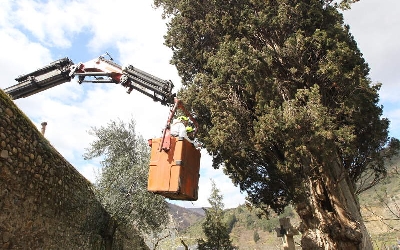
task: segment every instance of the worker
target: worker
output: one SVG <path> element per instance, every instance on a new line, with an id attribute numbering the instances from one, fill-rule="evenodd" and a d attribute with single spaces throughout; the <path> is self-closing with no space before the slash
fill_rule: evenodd
<path id="1" fill-rule="evenodd" d="M 181 116 L 176 119 L 174 119 L 172 124 L 170 128 L 170 134 L 175 137 L 182 137 L 189 141 L 191 143 L 197 148 L 200 148 L 200 145 L 187 135 L 189 130 L 189 134 L 195 131 L 194 130 L 192 127 L 188 126 L 189 120 L 189 118 L 185 116 Z"/>
<path id="2" fill-rule="evenodd" d="M 182 137 L 187 139 L 190 141 L 191 141 L 188 137 L 187 135 L 186 128 L 188 124 L 189 120 L 189 118 L 185 116 L 181 116 L 176 119 L 174 119 L 172 124 L 170 128 L 170 134 L 173 136 L 178 137 Z"/>
<path id="3" fill-rule="evenodd" d="M 187 134 L 192 143 L 195 147 L 196 148 L 200 150 L 201 148 L 200 144 L 195 139 L 194 133 L 195 131 L 192 126 L 187 126 L 186 129 Z"/>
<path id="4" fill-rule="evenodd" d="M 193 135 L 194 131 L 193 127 L 189 126 L 186 127 L 186 132 L 188 136 L 191 140 L 194 140 L 194 133 Z"/>

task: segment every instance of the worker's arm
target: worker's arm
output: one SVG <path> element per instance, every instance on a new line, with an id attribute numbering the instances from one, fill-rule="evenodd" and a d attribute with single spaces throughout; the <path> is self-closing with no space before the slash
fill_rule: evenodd
<path id="1" fill-rule="evenodd" d="M 194 145 L 194 147 L 199 149 L 200 147 L 199 143 L 198 143 L 194 140 L 190 139 L 187 134 L 186 128 L 184 124 L 181 123 L 179 124 L 183 126 L 179 126 L 179 137 L 183 137 L 184 138 L 188 141 Z"/>

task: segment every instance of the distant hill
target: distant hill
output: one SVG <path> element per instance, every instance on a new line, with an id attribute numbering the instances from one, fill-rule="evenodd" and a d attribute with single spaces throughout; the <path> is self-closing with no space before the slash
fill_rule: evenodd
<path id="1" fill-rule="evenodd" d="M 194 224 L 200 220 L 205 216 L 203 209 L 200 208 L 196 209 L 190 208 L 190 209 L 182 207 L 169 203 L 168 203 L 170 215 L 171 215 L 175 223 L 178 232 L 180 232 L 184 230 Z M 203 212 L 200 212 L 200 210 L 203 211 Z"/>
<path id="2" fill-rule="evenodd" d="M 205 212 L 204 208 L 186 208 L 193 212 L 197 213 L 202 216 L 205 216 Z"/>

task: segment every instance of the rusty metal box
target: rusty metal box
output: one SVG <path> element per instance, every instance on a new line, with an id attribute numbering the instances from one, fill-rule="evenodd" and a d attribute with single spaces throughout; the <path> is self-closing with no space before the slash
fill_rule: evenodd
<path id="1" fill-rule="evenodd" d="M 151 139 L 151 156 L 149 166 L 148 187 L 148 191 L 162 195 L 167 198 L 174 200 L 184 200 L 195 201 L 198 197 L 198 187 L 200 163 L 200 159 L 201 155 L 199 150 L 195 148 L 193 144 L 183 138 L 169 137 L 170 143 L 170 149 L 166 151 L 164 150 L 159 150 L 162 138 Z"/>

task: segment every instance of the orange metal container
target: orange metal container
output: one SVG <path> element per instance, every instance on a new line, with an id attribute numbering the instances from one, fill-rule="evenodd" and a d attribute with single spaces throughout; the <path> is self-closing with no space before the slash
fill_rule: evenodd
<path id="1" fill-rule="evenodd" d="M 186 200 L 195 201 L 198 197 L 198 187 L 201 152 L 195 148 L 192 143 L 183 138 L 169 137 L 170 141 L 170 149 L 167 151 L 159 150 L 162 138 L 151 139 L 151 155 L 149 167 L 148 187 L 148 191 L 162 195 L 167 198 L 174 200 Z"/>

